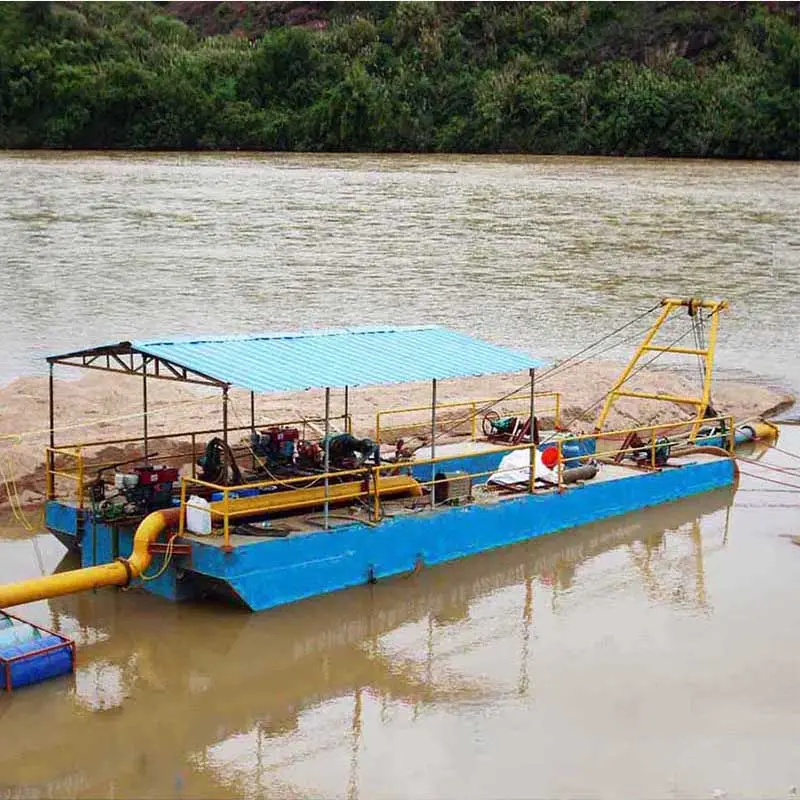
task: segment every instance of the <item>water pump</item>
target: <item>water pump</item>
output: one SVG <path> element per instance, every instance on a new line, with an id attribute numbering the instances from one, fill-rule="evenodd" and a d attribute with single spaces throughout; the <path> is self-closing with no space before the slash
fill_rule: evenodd
<path id="1" fill-rule="evenodd" d="M 263 431 L 250 433 L 250 445 L 254 453 L 265 460 L 272 466 L 291 464 L 295 459 L 300 432 L 297 428 L 281 426 L 274 426 Z"/>
<path id="2" fill-rule="evenodd" d="M 129 472 L 115 471 L 113 488 L 106 489 L 106 484 L 100 474 L 90 487 L 90 495 L 95 513 L 103 519 L 109 520 L 121 517 L 146 515 L 152 511 L 169 507 L 172 502 L 173 485 L 178 479 L 178 469 L 160 465 L 143 464 L 136 466 Z"/>

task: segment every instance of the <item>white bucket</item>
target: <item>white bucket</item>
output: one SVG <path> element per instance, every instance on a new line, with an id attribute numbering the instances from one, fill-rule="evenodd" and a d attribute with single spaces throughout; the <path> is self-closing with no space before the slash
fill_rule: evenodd
<path id="1" fill-rule="evenodd" d="M 189 532 L 199 535 L 209 535 L 212 531 L 212 525 L 210 509 L 210 505 L 208 501 L 196 495 L 190 495 L 186 503 L 186 526 Z"/>

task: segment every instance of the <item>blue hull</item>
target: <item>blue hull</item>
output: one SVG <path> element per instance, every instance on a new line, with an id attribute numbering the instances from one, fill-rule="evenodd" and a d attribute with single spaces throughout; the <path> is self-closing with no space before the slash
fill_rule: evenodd
<path id="1" fill-rule="evenodd" d="M 568 489 L 562 494 L 525 494 L 503 501 L 413 513 L 386 520 L 376 527 L 356 523 L 327 532 L 322 531 L 276 539 L 256 540 L 224 553 L 218 544 L 192 539 L 192 555 L 178 557 L 162 577 L 142 585 L 151 592 L 176 601 L 212 594 L 234 599 L 255 612 L 455 559 L 732 485 L 736 478 L 735 461 L 722 458 L 614 480 L 591 482 Z M 135 527 L 88 521 L 83 523 L 82 564 L 103 563 L 130 552 Z M 52 501 L 47 508 L 48 527 L 58 528 L 61 539 L 69 525 L 64 505 Z M 162 556 L 156 556 L 150 570 L 155 572 L 162 563 Z"/>

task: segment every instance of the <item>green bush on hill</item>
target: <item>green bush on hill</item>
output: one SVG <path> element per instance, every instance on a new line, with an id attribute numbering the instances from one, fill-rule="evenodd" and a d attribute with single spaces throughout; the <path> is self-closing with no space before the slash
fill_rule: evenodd
<path id="1" fill-rule="evenodd" d="M 0 3 L 0 146 L 26 148 L 259 149 L 317 151 L 425 151 L 653 155 L 798 159 L 800 147 L 800 34 L 794 5 L 751 3 L 426 3 L 250 4 L 244 16 L 225 3 L 200 4 L 224 34 L 209 36 L 172 13 L 172 3 Z M 311 14 L 303 27 L 279 24 L 255 32 L 257 17 L 274 16 L 274 8 Z"/>

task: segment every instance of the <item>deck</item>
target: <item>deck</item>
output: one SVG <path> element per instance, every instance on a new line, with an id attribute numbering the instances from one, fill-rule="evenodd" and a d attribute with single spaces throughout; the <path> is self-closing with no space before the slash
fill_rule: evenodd
<path id="1" fill-rule="evenodd" d="M 243 534 L 235 532 L 239 526 L 233 527 L 228 541 L 231 547 L 244 547 L 263 542 L 272 542 L 319 532 L 324 529 L 323 513 L 317 509 L 310 513 L 307 509 L 298 513 L 282 514 L 269 521 L 263 536 L 256 533 Z M 461 465 L 465 460 L 474 461 L 475 457 L 495 455 L 499 461 L 508 445 L 479 441 L 450 442 L 436 447 L 436 457 L 454 457 Z M 654 473 L 650 470 L 631 465 L 602 462 L 596 476 L 589 481 L 566 485 L 561 492 L 575 492 L 586 486 L 637 478 Z M 452 508 L 452 504 L 444 503 L 431 508 L 430 495 L 424 497 L 382 501 L 384 520 L 426 512 L 442 513 Z M 374 526 L 368 509 L 361 503 L 345 509 L 331 509 L 328 518 L 329 533 L 353 526 Z M 488 488 L 482 480 L 473 485 L 472 500 L 458 504 L 462 507 L 504 502 L 518 498 L 528 490 L 523 486 L 517 491 L 499 487 Z M 706 464 L 721 460 L 720 456 L 707 453 L 672 457 L 664 470 L 678 470 L 687 466 Z M 220 529 L 216 528 L 211 535 L 183 534 L 186 540 L 220 547 L 224 545 Z M 544 496 L 558 493 L 557 487 L 537 484 L 533 495 Z M 417 452 L 421 460 L 430 458 L 430 448 L 422 448 Z"/>

